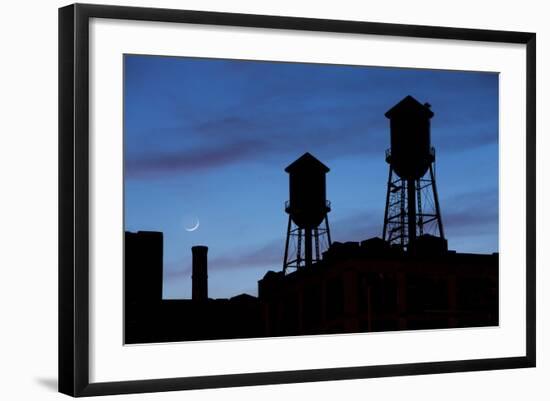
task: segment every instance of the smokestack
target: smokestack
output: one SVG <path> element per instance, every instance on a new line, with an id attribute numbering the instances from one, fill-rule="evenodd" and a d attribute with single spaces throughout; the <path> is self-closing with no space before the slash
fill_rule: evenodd
<path id="1" fill-rule="evenodd" d="M 208 286 L 207 263 L 207 258 L 208 246 L 192 246 L 192 301 L 206 301 L 208 298 Z"/>

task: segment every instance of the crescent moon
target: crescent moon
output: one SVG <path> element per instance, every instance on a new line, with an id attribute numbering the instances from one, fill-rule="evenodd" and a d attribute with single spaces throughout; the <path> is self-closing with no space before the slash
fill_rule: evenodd
<path id="1" fill-rule="evenodd" d="M 185 227 L 185 230 L 188 232 L 192 232 L 198 229 L 200 225 L 200 222 L 198 218 L 196 224 L 192 227 L 189 228 Z"/>

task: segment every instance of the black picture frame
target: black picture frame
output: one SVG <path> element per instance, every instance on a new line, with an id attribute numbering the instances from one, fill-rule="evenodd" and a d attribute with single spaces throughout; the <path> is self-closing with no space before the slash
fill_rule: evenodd
<path id="1" fill-rule="evenodd" d="M 85 396 L 274 384 L 457 372 L 534 367 L 536 362 L 535 271 L 535 208 L 536 34 L 532 33 L 333 20 L 211 12 L 98 5 L 75 4 L 59 9 L 59 391 L 72 396 Z M 89 81 L 88 76 L 89 46 L 89 22 L 91 18 L 151 21 L 213 25 L 394 36 L 523 44 L 526 48 L 526 171 L 527 201 L 526 220 L 526 355 L 514 357 L 402 364 L 236 374 L 111 382 L 89 383 L 89 272 L 88 268 L 89 246 L 89 115 Z"/>

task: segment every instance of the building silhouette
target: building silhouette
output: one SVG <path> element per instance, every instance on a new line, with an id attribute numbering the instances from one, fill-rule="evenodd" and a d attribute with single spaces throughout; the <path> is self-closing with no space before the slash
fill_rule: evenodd
<path id="1" fill-rule="evenodd" d="M 422 105 L 409 95 L 388 112 L 392 134 L 388 198 L 393 185 L 402 185 L 403 203 L 399 223 L 388 224 L 388 199 L 386 205 L 383 238 L 376 237 L 357 242 L 331 242 L 327 215 L 332 206 L 327 202 L 325 176 L 330 169 L 308 152 L 288 166 L 290 199 L 284 207 L 289 216 L 282 270 L 267 272 L 258 282 L 258 297 L 243 293 L 227 299 L 213 299 L 208 297 L 208 247 L 199 245 L 192 248 L 192 299 L 162 300 L 163 264 L 163 233 L 144 231 L 125 233 L 124 294 L 124 339 L 127 344 L 159 342 L 327 334 L 468 327 L 494 326 L 499 324 L 498 285 L 499 254 L 468 254 L 450 250 L 443 233 L 439 204 L 437 210 L 438 236 L 423 231 L 424 217 L 430 218 L 419 206 L 422 175 L 430 170 L 436 202 L 435 181 L 432 168 L 435 158 L 430 145 L 429 119 L 434 115 L 428 104 Z M 389 228 L 400 224 L 401 237 L 386 237 Z M 393 169 L 401 183 L 393 184 Z"/>
<path id="2" fill-rule="evenodd" d="M 192 248 L 192 299 L 162 299 L 162 233 L 141 231 L 135 233 L 125 232 L 125 272 L 124 276 L 125 298 L 124 309 L 125 313 L 124 340 L 125 344 L 231 338 L 261 337 L 260 306 L 257 298 L 247 294 L 241 294 L 228 299 L 212 299 L 207 297 L 207 246 L 197 246 Z"/>
<path id="3" fill-rule="evenodd" d="M 335 243 L 323 256 L 323 260 L 311 269 L 304 269 L 285 275 L 280 272 L 269 271 L 259 282 L 259 301 L 263 307 L 266 336 L 343 333 L 487 326 L 498 325 L 498 255 L 459 254 L 442 248 L 440 242 L 426 236 L 422 250 L 412 257 L 400 249 L 391 247 L 379 237 L 360 242 Z"/>
<path id="4" fill-rule="evenodd" d="M 152 299 L 150 288 L 159 288 L 162 284 L 162 276 L 158 274 L 158 263 L 149 265 L 143 262 L 153 260 L 128 257 L 133 253 L 139 254 L 158 247 L 158 238 L 162 239 L 162 233 L 141 232 L 133 233 L 126 232 L 125 259 L 125 344 L 138 343 L 324 334 L 488 326 L 498 325 L 498 254 L 466 254 L 447 250 L 445 244 L 435 238 L 427 236 L 418 239 L 418 252 L 413 256 L 402 250 L 391 246 L 380 238 L 373 238 L 360 242 L 335 242 L 323 255 L 322 260 L 311 266 L 288 273 L 281 271 L 269 271 L 258 281 L 258 297 L 242 294 L 226 299 L 197 298 L 178 300 L 164 300 L 157 291 L 158 297 Z M 144 270 L 149 270 L 150 278 L 139 281 Z M 132 286 L 141 286 L 139 291 L 132 290 Z M 196 275 L 192 275 L 194 289 Z M 132 298 L 129 294 L 136 294 L 138 299 Z"/>

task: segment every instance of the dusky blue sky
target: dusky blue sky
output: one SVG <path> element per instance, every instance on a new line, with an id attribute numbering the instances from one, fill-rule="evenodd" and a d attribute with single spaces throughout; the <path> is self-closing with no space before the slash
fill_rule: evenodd
<path id="1" fill-rule="evenodd" d="M 281 270 L 288 217 L 284 211 L 284 202 L 288 197 L 288 177 L 283 169 L 307 150 L 332 169 L 327 176 L 327 197 L 333 205 L 329 216 L 333 241 L 360 241 L 382 233 L 388 167 L 384 159 L 385 149 L 389 147 L 389 122 L 383 114 L 407 94 L 432 105 L 432 143 L 437 153 L 437 182 L 443 221 L 450 248 L 462 252 L 489 253 L 498 251 L 498 73 L 463 72 L 315 64 L 125 55 L 124 60 L 124 102 L 125 230 L 151 230 L 164 232 L 164 298 L 189 298 L 191 293 L 191 246 L 200 244 L 209 246 L 209 296 L 214 298 L 229 297 L 244 292 L 257 295 L 257 282 L 267 270 Z M 197 220 L 201 225 L 196 231 L 186 232 Z"/>

